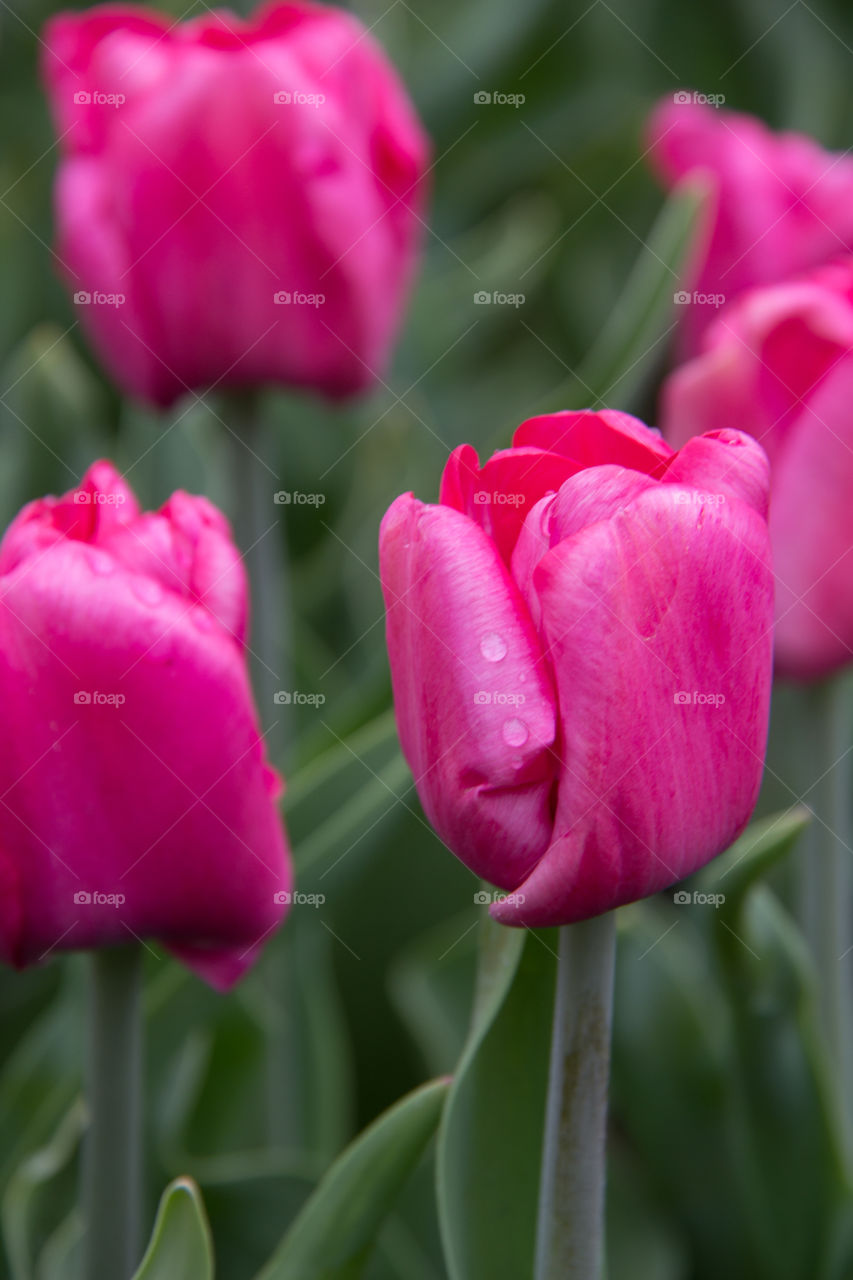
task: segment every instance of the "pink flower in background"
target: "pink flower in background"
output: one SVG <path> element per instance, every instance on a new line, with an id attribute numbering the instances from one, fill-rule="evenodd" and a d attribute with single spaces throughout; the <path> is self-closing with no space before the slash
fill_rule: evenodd
<path id="1" fill-rule="evenodd" d="M 154 936 L 216 987 L 227 988 L 249 967 L 284 914 L 291 885 L 289 853 L 276 802 L 282 784 L 265 759 L 246 669 L 247 598 L 244 570 L 223 515 L 205 499 L 177 491 L 158 513 L 141 513 L 132 493 L 109 462 L 92 466 L 76 492 L 28 504 L 9 527 L 0 546 L 0 683 L 5 725 L 0 755 L 0 958 L 19 967 L 61 950 L 106 946 Z"/>
<path id="2" fill-rule="evenodd" d="M 529 420 L 518 429 L 513 445 L 481 466 L 471 446 L 457 448 L 446 466 L 439 505 L 422 504 L 409 494 L 397 498 L 384 518 L 380 538 L 380 566 L 387 611 L 387 635 L 399 733 L 426 812 L 441 838 L 474 872 L 512 894 L 491 911 L 504 924 L 553 925 L 589 917 L 672 884 L 726 848 L 745 826 L 756 799 L 762 773 L 771 680 L 772 583 L 766 522 L 767 464 L 760 447 L 739 432 L 724 431 L 692 441 L 677 455 L 645 425 L 623 413 L 561 413 Z"/>
<path id="3" fill-rule="evenodd" d="M 653 166 L 668 189 L 689 174 L 704 173 L 712 187 L 712 222 L 706 244 L 697 246 L 700 255 L 687 291 L 692 301 L 682 308 L 681 356 L 695 354 L 703 331 L 714 319 L 719 298 L 730 300 L 749 287 L 776 282 L 822 263 L 853 247 L 853 157 L 824 151 L 812 138 L 794 133 L 774 133 L 759 119 L 694 101 L 694 95 L 686 92 L 662 100 L 652 114 L 647 128 Z"/>
<path id="4" fill-rule="evenodd" d="M 681 448 L 694 435 L 732 425 L 751 433 L 765 447 L 771 466 L 770 532 L 776 581 L 776 667 L 781 674 L 806 679 L 824 676 L 853 658 L 853 306 L 853 259 L 846 258 L 788 283 L 750 291 L 726 310 L 706 334 L 701 355 L 677 369 L 664 384 L 661 404 L 662 428 L 673 445 Z"/>
<path id="5" fill-rule="evenodd" d="M 413 107 L 388 60 L 356 18 L 336 8 L 281 0 L 244 19 L 221 9 L 179 24 L 153 9 L 112 5 L 56 16 L 45 26 L 43 74 L 63 152 L 56 183 L 57 250 L 86 332 L 111 375 L 125 392 L 166 407 L 188 389 L 279 382 L 339 397 L 369 387 L 387 365 L 420 246 L 428 144 Z"/>

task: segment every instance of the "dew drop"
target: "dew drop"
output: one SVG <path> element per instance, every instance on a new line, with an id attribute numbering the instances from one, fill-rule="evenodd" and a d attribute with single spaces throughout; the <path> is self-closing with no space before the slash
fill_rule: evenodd
<path id="1" fill-rule="evenodd" d="M 153 580 L 139 577 L 134 580 L 132 586 L 133 592 L 140 601 L 150 606 L 160 605 L 164 598 L 164 592 L 162 587 Z"/>
<path id="2" fill-rule="evenodd" d="M 214 621 L 207 609 L 203 606 L 199 606 L 193 610 L 191 616 L 193 623 L 197 629 L 203 632 L 208 632 L 212 630 L 214 625 Z"/>
<path id="3" fill-rule="evenodd" d="M 103 577 L 113 573 L 115 568 L 114 562 L 111 556 L 104 552 L 89 548 L 86 553 L 86 560 L 92 572 Z"/>
<path id="4" fill-rule="evenodd" d="M 521 720 L 517 718 L 512 718 L 504 723 L 502 731 L 502 735 L 505 742 L 508 746 L 517 748 L 524 746 L 529 737 L 529 730 L 526 724 Z"/>
<path id="5" fill-rule="evenodd" d="M 480 649 L 483 657 L 490 662 L 499 662 L 506 656 L 507 650 L 507 645 L 502 636 L 495 632 L 490 632 L 483 636 L 480 645 Z"/>

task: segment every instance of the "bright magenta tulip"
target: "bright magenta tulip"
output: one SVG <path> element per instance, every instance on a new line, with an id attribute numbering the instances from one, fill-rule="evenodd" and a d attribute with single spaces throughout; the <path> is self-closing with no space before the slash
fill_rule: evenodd
<path id="1" fill-rule="evenodd" d="M 711 181 L 713 196 L 712 223 L 707 243 L 697 247 L 701 253 L 688 289 L 681 294 L 682 356 L 694 354 L 719 305 L 752 286 L 774 283 L 824 262 L 853 247 L 853 157 L 829 153 L 808 137 L 794 133 L 773 133 L 761 120 L 695 101 L 697 96 L 685 91 L 664 99 L 652 114 L 648 128 L 652 163 L 668 188 L 689 174 L 702 173 Z"/>
<path id="2" fill-rule="evenodd" d="M 808 680 L 827 675 L 853 658 L 853 310 L 853 259 L 847 258 L 791 282 L 749 292 L 727 309 L 706 335 L 701 355 L 677 369 L 665 383 L 661 401 L 662 428 L 673 445 L 682 447 L 691 436 L 735 423 L 758 439 L 767 452 L 771 467 L 770 531 L 776 582 L 776 668 L 781 675 Z"/>
<path id="3" fill-rule="evenodd" d="M 422 231 L 427 141 L 406 93 L 383 52 L 357 19 L 339 9 L 291 0 L 275 1 L 246 20 L 220 9 L 181 23 L 154 9 L 112 4 L 52 18 L 45 28 L 43 73 L 63 152 L 56 185 L 57 251 L 88 337 L 124 392 L 166 406 L 189 389 L 285 383 L 339 397 L 368 387 L 384 371 L 415 265 Z"/>
<path id="4" fill-rule="evenodd" d="M 132 493 L 108 462 L 94 464 L 75 492 L 30 503 L 14 521 L 0 544 L 0 683 L 5 725 L 0 758 L 0 957 L 17 967 L 34 963 L 59 950 L 101 947 L 154 936 L 217 988 L 228 987 L 255 961 L 262 944 L 284 916 L 291 886 L 289 853 L 276 802 L 282 784 L 265 759 L 246 671 L 247 579 L 224 517 L 206 499 L 177 492 L 158 513 L 141 513 Z"/>
<path id="5" fill-rule="evenodd" d="M 511 894 L 490 908 L 507 925 L 555 925 L 588 917 L 669 886 L 726 848 L 744 827 L 756 800 L 762 772 L 771 680 L 772 583 L 766 522 L 767 462 L 759 446 L 742 434 L 728 430 L 692 441 L 678 454 L 635 418 L 608 411 L 558 414 L 528 420 L 517 430 L 513 448 L 497 453 L 482 468 L 471 446 L 458 448 L 447 463 L 438 506 L 423 504 L 407 493 L 396 500 L 382 521 L 379 561 L 387 609 L 387 636 L 400 738 L 426 812 L 442 839 L 473 871 Z"/>

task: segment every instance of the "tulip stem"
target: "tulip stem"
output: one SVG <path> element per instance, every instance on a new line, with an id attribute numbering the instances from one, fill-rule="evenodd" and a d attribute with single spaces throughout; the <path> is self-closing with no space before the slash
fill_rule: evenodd
<path id="1" fill-rule="evenodd" d="M 225 404 L 226 435 L 233 492 L 231 507 L 236 542 L 243 556 L 250 587 L 250 620 L 249 655 L 262 726 L 265 731 L 268 755 L 282 766 L 286 744 L 275 693 L 290 690 L 289 664 L 286 655 L 289 648 L 289 588 L 286 557 L 283 551 L 281 509 L 273 500 L 279 484 L 277 457 L 270 458 L 276 443 L 262 424 L 258 394 L 251 392 L 229 394 Z"/>
<path id="2" fill-rule="evenodd" d="M 140 1259 L 139 1234 L 139 1209 L 141 1190 L 142 1025 L 141 1001 L 142 973 L 141 948 L 136 945 L 98 950 L 91 957 L 89 1052 L 87 1089 L 90 1122 L 84 1144 L 82 1202 L 85 1236 L 83 1263 L 83 1280 L 130 1280 Z"/>
<path id="3" fill-rule="evenodd" d="M 851 1096 L 853 1089 L 853 873 L 851 790 L 851 713 L 849 685 L 844 677 L 820 684 L 810 691 L 810 709 L 816 734 L 815 755 L 818 777 L 808 798 L 816 817 L 802 859 L 803 883 L 801 908 L 804 928 L 817 969 L 821 1017 L 830 1053 L 843 1123 L 843 1144 L 849 1159 L 852 1153 Z"/>
<path id="4" fill-rule="evenodd" d="M 236 542 L 244 557 L 250 590 L 250 663 L 269 757 L 283 768 L 288 744 L 283 727 L 287 706 L 277 704 L 276 693 L 291 691 L 290 661 L 290 589 L 287 558 L 283 536 L 282 506 L 273 501 L 280 486 L 275 441 L 263 426 L 258 394 L 249 391 L 227 395 L 224 414 L 234 493 L 232 512 Z M 290 1032 L 292 1013 L 288 1004 L 284 957 L 270 947 L 258 966 L 269 1013 L 265 1041 L 265 1121 L 268 1143 L 274 1148 L 285 1146 L 291 1138 L 293 1117 L 289 1104 L 292 1051 Z"/>
<path id="5" fill-rule="evenodd" d="M 536 1280 L 601 1280 L 604 1251 L 604 1198 L 606 1155 L 606 1124 L 609 1074 L 615 932 L 615 915 L 610 913 L 559 929 L 559 955 L 537 1229 Z"/>

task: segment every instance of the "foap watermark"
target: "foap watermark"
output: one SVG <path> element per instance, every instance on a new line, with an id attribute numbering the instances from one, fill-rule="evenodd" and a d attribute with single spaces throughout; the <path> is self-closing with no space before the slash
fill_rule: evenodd
<path id="1" fill-rule="evenodd" d="M 126 695 L 119 693 L 108 693 L 100 691 L 79 690 L 74 693 L 73 701 L 75 705 L 84 706 L 109 706 L 118 708 L 124 705 L 126 701 Z"/>
<path id="2" fill-rule="evenodd" d="M 113 893 L 97 891 L 78 890 L 73 893 L 73 904 L 82 905 L 110 906 L 117 909 L 126 903 L 126 896 L 122 893 Z"/>
<path id="3" fill-rule="evenodd" d="M 326 296 L 321 293 L 307 293 L 296 291 L 279 290 L 274 293 L 273 298 L 274 305 L 312 306 L 318 308 L 326 303 Z"/>
<path id="4" fill-rule="evenodd" d="M 474 705 L 521 706 L 526 702 L 525 694 L 512 692 L 479 690 L 474 695 Z"/>
<path id="5" fill-rule="evenodd" d="M 488 305 L 511 306 L 517 308 L 525 304 L 526 296 L 522 293 L 508 293 L 497 291 L 480 290 L 474 293 L 473 298 L 474 305 Z"/>
<path id="6" fill-rule="evenodd" d="M 326 495 L 322 493 L 312 493 L 296 490 L 298 491 L 277 491 L 274 495 L 274 504 L 279 505 L 314 506 L 318 507 L 325 504 Z"/>
<path id="7" fill-rule="evenodd" d="M 98 291 L 77 290 L 73 295 L 73 301 L 75 305 L 109 306 L 118 307 L 126 303 L 126 296 L 122 293 L 109 293 Z"/>
<path id="8" fill-rule="evenodd" d="M 682 690 L 675 692 L 673 699 L 675 705 L 682 706 L 692 705 L 699 706 L 713 706 L 718 708 L 725 704 L 726 699 L 724 693 L 714 692 L 686 691 Z"/>
<path id="9" fill-rule="evenodd" d="M 299 691 L 292 691 L 278 690 L 273 697 L 274 705 L 300 705 L 318 707 L 325 705 L 326 697 L 320 693 L 307 693 Z"/>
<path id="10" fill-rule="evenodd" d="M 97 90 L 90 91 L 78 90 L 73 94 L 73 101 L 75 105 L 86 105 L 111 106 L 117 109 L 126 103 L 126 95 L 119 93 L 108 93 Z"/>
<path id="11" fill-rule="evenodd" d="M 721 293 L 706 293 L 696 290 L 691 292 L 686 290 L 679 290 L 674 293 L 673 300 L 676 305 L 694 305 L 711 306 L 718 308 L 726 303 L 726 295 Z"/>
<path id="12" fill-rule="evenodd" d="M 273 93 L 273 100 L 276 105 L 299 106 L 308 106 L 317 109 L 326 103 L 326 94 L 296 90 L 292 91 L 280 90 Z"/>
<path id="13" fill-rule="evenodd" d="M 276 891 L 273 896 L 276 904 L 283 905 L 304 905 L 316 907 L 322 906 L 326 900 L 325 895 L 321 893 L 305 893 L 297 891 Z"/>
<path id="14" fill-rule="evenodd" d="M 527 101 L 524 93 L 508 93 L 500 90 L 486 91 L 474 91 L 473 100 L 475 105 L 491 105 L 510 106 L 517 109 Z"/>
<path id="15" fill-rule="evenodd" d="M 675 905 L 698 905 L 713 906 L 716 910 L 725 903 L 726 899 L 725 895 L 721 893 L 707 893 L 696 890 L 692 891 L 680 890 L 673 893 L 673 900 Z"/>
<path id="16" fill-rule="evenodd" d="M 496 903 L 507 903 L 511 905 L 523 905 L 527 897 L 522 893 L 507 893 L 498 890 L 492 891 L 482 889 L 475 892 L 473 896 L 474 904 L 487 906 Z"/>
<path id="17" fill-rule="evenodd" d="M 717 110 L 724 105 L 726 100 L 725 95 L 721 94 L 707 94 L 697 91 L 680 90 L 673 93 L 673 102 L 677 105 L 686 105 L 693 104 L 713 106 Z"/>
<path id="18" fill-rule="evenodd" d="M 675 495 L 675 504 L 684 505 L 717 506 L 724 504 L 727 500 L 726 495 L 721 493 L 713 493 L 691 490 L 678 490 Z"/>
<path id="19" fill-rule="evenodd" d="M 126 500 L 126 495 L 122 493 L 81 490 L 77 490 L 74 495 L 74 502 L 79 505 L 122 505 Z"/>
<path id="20" fill-rule="evenodd" d="M 491 505 L 519 507 L 525 504 L 526 496 L 522 493 L 506 493 L 498 491 L 476 490 L 473 496 L 473 504 L 478 505 Z"/>

